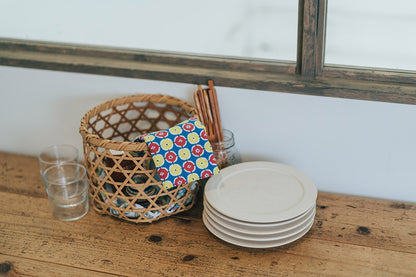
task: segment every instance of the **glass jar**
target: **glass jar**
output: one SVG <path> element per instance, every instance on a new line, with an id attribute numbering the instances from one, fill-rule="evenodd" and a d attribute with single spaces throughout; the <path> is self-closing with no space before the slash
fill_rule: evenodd
<path id="1" fill-rule="evenodd" d="M 238 151 L 235 146 L 234 135 L 231 131 L 227 129 L 223 129 L 223 136 L 224 140 L 220 142 L 211 142 L 213 150 L 219 169 L 222 169 L 228 166 L 236 164 L 241 162 L 241 157 Z"/>

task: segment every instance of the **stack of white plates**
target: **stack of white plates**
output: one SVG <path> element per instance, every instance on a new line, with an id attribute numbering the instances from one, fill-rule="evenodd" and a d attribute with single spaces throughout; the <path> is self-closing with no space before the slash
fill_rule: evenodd
<path id="1" fill-rule="evenodd" d="M 227 242 L 244 247 L 263 248 L 280 246 L 295 241 L 307 233 L 312 226 L 314 221 L 317 192 L 317 188 L 310 178 L 295 168 L 283 164 L 267 162 L 246 162 L 222 169 L 221 173 L 210 178 L 206 185 L 204 193 L 204 202 L 203 221 L 208 230 L 214 235 Z"/>

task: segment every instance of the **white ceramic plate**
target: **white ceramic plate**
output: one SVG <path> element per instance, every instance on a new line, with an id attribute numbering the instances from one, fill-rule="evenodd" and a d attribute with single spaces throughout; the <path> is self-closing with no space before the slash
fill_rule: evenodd
<path id="1" fill-rule="evenodd" d="M 311 216 L 314 216 L 315 210 L 315 205 L 306 212 L 300 216 L 293 219 L 276 223 L 263 223 L 257 224 L 253 223 L 249 223 L 232 219 L 221 214 L 210 206 L 205 200 L 204 202 L 204 210 L 214 221 L 228 229 L 230 229 L 241 233 L 254 234 L 274 234 L 287 231 L 297 227 L 305 221 Z"/>
<path id="2" fill-rule="evenodd" d="M 313 224 L 313 221 L 305 228 L 299 232 L 289 237 L 281 239 L 277 239 L 272 241 L 258 241 L 239 239 L 231 236 L 220 231 L 210 224 L 205 215 L 203 213 L 203 221 L 207 229 L 215 236 L 229 243 L 240 246 L 244 247 L 253 248 L 267 248 L 280 246 L 285 245 L 297 240 L 303 236 L 309 231 Z"/>
<path id="3" fill-rule="evenodd" d="M 218 211 L 227 216 L 238 220 L 256 223 L 273 223 L 290 219 L 298 216 L 302 214 L 315 204 L 317 195 L 317 188 L 311 179 L 300 171 L 287 165 L 269 162 L 245 162 L 222 169 L 220 174 L 212 176 L 207 182 L 204 193 L 207 201 Z"/>
<path id="4" fill-rule="evenodd" d="M 311 214 L 307 219 L 297 226 L 288 230 L 276 233 L 268 234 L 256 233 L 240 232 L 233 229 L 228 228 L 218 222 L 213 218 L 210 215 L 205 209 L 204 211 L 204 215 L 211 226 L 215 227 L 215 228 L 223 233 L 238 239 L 254 241 L 274 241 L 278 239 L 284 239 L 292 236 L 300 232 L 312 223 L 314 220 L 315 213 Z"/>

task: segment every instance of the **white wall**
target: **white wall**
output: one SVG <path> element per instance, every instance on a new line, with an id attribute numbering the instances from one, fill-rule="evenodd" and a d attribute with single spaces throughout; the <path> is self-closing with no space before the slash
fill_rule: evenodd
<path id="1" fill-rule="evenodd" d="M 238 147 L 245 160 L 265 160 L 285 163 L 300 169 L 312 178 L 320 190 L 373 197 L 416 202 L 416 128 L 414 122 L 416 115 L 416 106 L 281 93 L 217 87 L 223 124 L 235 133 Z M 76 145 L 81 149 L 81 137 L 78 133 L 80 119 L 89 109 L 102 102 L 116 97 L 137 93 L 162 93 L 176 96 L 192 103 L 192 93 L 197 87 L 193 84 L 175 83 L 30 69 L 0 66 L 0 128 L 1 132 L 0 151 L 36 155 L 43 146 L 59 143 L 68 143 Z"/>

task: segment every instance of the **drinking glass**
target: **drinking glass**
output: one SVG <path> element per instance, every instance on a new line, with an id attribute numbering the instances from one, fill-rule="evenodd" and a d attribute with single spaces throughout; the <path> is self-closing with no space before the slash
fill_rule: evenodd
<path id="1" fill-rule="evenodd" d="M 67 145 L 61 144 L 63 145 L 54 145 L 46 147 L 47 148 L 42 149 L 38 157 L 40 164 L 40 172 L 42 176 L 44 172 L 48 168 L 59 164 L 68 163 L 78 163 L 79 156 L 79 152 L 77 148 L 71 145 Z"/>
<path id="2" fill-rule="evenodd" d="M 88 213 L 89 208 L 88 199 L 88 185 L 86 177 L 86 170 L 84 166 L 76 163 L 63 163 L 47 168 L 43 173 L 43 178 L 49 200 L 52 213 L 55 218 L 65 221 L 71 221 L 79 219 Z"/>

